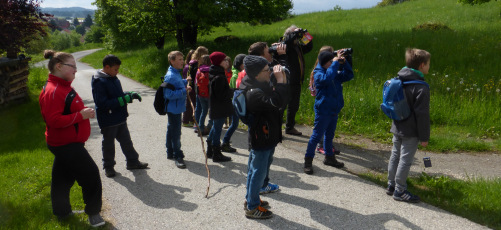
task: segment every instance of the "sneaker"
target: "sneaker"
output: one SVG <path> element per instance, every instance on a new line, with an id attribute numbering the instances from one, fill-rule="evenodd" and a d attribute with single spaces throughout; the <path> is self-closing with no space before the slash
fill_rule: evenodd
<path id="1" fill-rule="evenodd" d="M 105 223 L 104 219 L 99 215 L 101 214 L 96 214 L 94 215 L 89 215 L 88 220 L 91 226 L 94 227 L 98 227 L 104 225 Z"/>
<path id="2" fill-rule="evenodd" d="M 135 164 L 131 165 L 127 165 L 126 169 L 128 170 L 141 169 L 146 169 L 148 167 L 148 163 L 144 163 L 139 161 Z"/>
<path id="3" fill-rule="evenodd" d="M 186 168 L 186 166 L 183 159 L 182 158 L 178 158 L 175 160 L 175 164 L 178 168 L 182 169 Z"/>
<path id="4" fill-rule="evenodd" d="M 325 151 L 324 148 L 320 147 L 317 147 L 316 151 L 321 154 L 324 155 L 325 155 Z M 339 155 L 340 153 L 340 151 L 335 149 L 333 146 L 333 151 L 334 155 Z"/>
<path id="5" fill-rule="evenodd" d="M 286 129 L 285 133 L 288 134 L 292 135 L 301 136 L 302 134 L 303 133 L 299 131 L 294 128 L 290 128 L 292 129 Z"/>
<path id="6" fill-rule="evenodd" d="M 402 192 L 398 192 L 398 190 L 395 190 L 393 194 L 393 199 L 397 201 L 402 201 L 412 203 L 417 203 L 421 200 L 420 199 L 417 195 L 414 195 L 407 190 L 406 190 Z"/>
<path id="7" fill-rule="evenodd" d="M 394 194 L 395 188 L 394 186 L 387 185 L 389 186 L 386 188 L 386 194 L 391 196 L 392 195 Z"/>
<path id="8" fill-rule="evenodd" d="M 275 192 L 279 191 L 279 186 L 275 184 L 271 183 L 267 183 L 269 184 L 264 188 L 261 188 L 260 190 L 260 194 L 274 193 Z"/>
<path id="9" fill-rule="evenodd" d="M 272 208 L 269 206 L 269 202 L 261 200 L 260 201 L 260 206 L 267 209 Z M 247 201 L 245 201 L 244 204 L 244 210 L 247 211 L 248 211 L 247 205 Z"/>
<path id="10" fill-rule="evenodd" d="M 231 147 L 229 143 L 223 143 L 221 146 L 221 151 L 223 152 L 227 152 L 231 153 L 236 152 L 236 149 Z"/>
<path id="11" fill-rule="evenodd" d="M 116 170 L 115 172 L 114 168 L 106 168 L 104 169 L 106 177 L 110 178 L 115 176 L 116 174 Z"/>
<path id="12" fill-rule="evenodd" d="M 245 216 L 250 219 L 268 219 L 272 217 L 272 212 L 260 206 L 258 206 L 258 207 L 252 210 L 246 210 L 245 212 Z"/>

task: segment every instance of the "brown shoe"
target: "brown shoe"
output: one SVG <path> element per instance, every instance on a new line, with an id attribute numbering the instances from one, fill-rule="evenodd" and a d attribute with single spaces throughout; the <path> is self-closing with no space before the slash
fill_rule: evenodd
<path id="1" fill-rule="evenodd" d="M 298 136 L 302 135 L 302 132 L 299 131 L 294 128 L 290 128 L 292 129 L 286 129 L 285 133 L 290 135 L 294 135 Z"/>

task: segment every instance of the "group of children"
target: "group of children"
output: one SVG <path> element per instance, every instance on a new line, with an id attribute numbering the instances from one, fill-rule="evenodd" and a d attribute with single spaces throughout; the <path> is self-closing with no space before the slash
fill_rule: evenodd
<path id="1" fill-rule="evenodd" d="M 173 51 L 168 54 L 169 67 L 163 81 L 169 85 L 164 90 L 164 97 L 168 102 L 165 108 L 168 118 L 166 138 L 167 159 L 174 159 L 177 168 L 186 168 L 181 143 L 182 114 L 186 112 L 190 101 L 196 101 L 195 118 L 200 128 L 200 135 L 209 134 L 207 138 L 207 156 L 215 162 L 231 161 L 230 157 L 224 156 L 221 149 L 230 152 L 237 151 L 230 146 L 230 138 L 238 125 L 239 119 L 232 106 L 234 88 L 243 90 L 246 98 L 248 113 L 253 114 L 253 122 L 248 125 L 249 144 L 250 148 L 244 207 L 246 217 L 260 219 L 272 217 L 268 202 L 260 199 L 260 194 L 278 191 L 278 186 L 269 182 L 269 172 L 276 146 L 282 139 L 283 108 L 287 104 L 288 90 L 288 74 L 287 63 L 284 58 L 285 44 L 277 45 L 276 60 L 269 54 L 267 43 L 257 42 L 250 46 L 249 55 L 237 54 L 232 66 L 225 53 L 215 51 L 210 54 L 203 45 L 190 53 L 185 61 L 182 52 Z M 100 215 L 102 191 L 98 168 L 83 145 L 90 135 L 90 124 L 88 119 L 96 116 L 102 135 L 103 168 L 107 177 L 115 177 L 114 140 L 118 140 L 126 158 L 128 170 L 147 168 L 148 164 L 139 161 L 139 155 L 134 149 L 127 125 L 127 104 L 137 100 L 141 101 L 141 96 L 135 92 L 124 92 L 117 76 L 121 63 L 118 57 L 108 54 L 103 60 L 103 68 L 92 77 L 92 92 L 95 104 L 95 111 L 84 106 L 80 97 L 71 87 L 77 68 L 73 55 L 61 52 L 46 51 L 45 57 L 49 59 L 49 80 L 40 95 L 41 111 L 47 126 L 46 137 L 48 148 L 55 156 L 52 176 L 51 195 L 54 214 L 61 220 L 73 215 L 69 201 L 69 191 L 75 180 L 82 186 L 84 200 L 86 204 L 85 211 L 89 216 L 89 222 L 94 226 L 104 225 L 104 221 Z M 315 123 L 305 154 L 304 173 L 313 174 L 312 163 L 316 146 L 323 138 L 325 155 L 324 164 L 338 168 L 345 166 L 335 159 L 332 143 L 339 113 L 344 105 L 341 85 L 354 77 L 350 64 L 345 59 L 342 49 L 334 55 L 332 47 L 321 47 L 313 72 L 311 84 L 315 97 Z M 428 144 L 430 128 L 429 119 L 429 89 L 419 84 L 406 86 L 405 92 L 407 100 L 413 112 L 410 118 L 402 121 L 393 121 L 391 129 L 394 144 L 388 167 L 388 186 L 386 193 L 399 201 L 418 202 L 420 198 L 407 191 L 406 181 L 419 141 L 424 147 Z M 409 48 L 406 52 L 406 66 L 398 74 L 402 81 L 413 80 L 423 80 L 430 67 L 430 55 L 427 51 Z M 232 123 L 221 143 L 220 138 L 223 124 L 229 116 Z M 208 113 L 211 122 L 206 126 L 204 121 Z M 188 99 L 192 94 L 196 97 Z"/>

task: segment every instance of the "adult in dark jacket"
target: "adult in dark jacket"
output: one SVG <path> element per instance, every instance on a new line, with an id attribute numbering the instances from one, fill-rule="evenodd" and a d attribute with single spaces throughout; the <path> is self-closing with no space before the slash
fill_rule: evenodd
<path id="1" fill-rule="evenodd" d="M 286 134 L 295 135 L 302 135 L 302 133 L 295 129 L 295 117 L 299 107 L 301 91 L 301 86 L 304 80 L 305 68 L 304 54 L 305 54 L 311 51 L 313 47 L 313 43 L 311 40 L 306 44 L 300 42 L 301 37 L 298 36 L 298 31 L 302 30 L 294 25 L 287 28 L 284 34 L 283 40 L 287 47 L 286 51 L 288 67 L 290 72 L 289 93 L 289 99 L 287 107 L 286 124 Z"/>
<path id="2" fill-rule="evenodd" d="M 276 65 L 273 69 L 273 73 L 278 83 L 273 87 L 270 81 L 271 72 L 266 59 L 262 57 L 253 55 L 247 55 L 244 60 L 244 67 L 247 74 L 243 79 L 239 89 L 244 90 L 246 97 L 246 102 L 248 113 L 252 114 L 253 118 L 252 122 L 249 126 L 249 140 L 251 148 L 248 163 L 247 188 L 245 208 L 246 208 L 245 214 L 247 218 L 263 219 L 272 217 L 272 213 L 265 208 L 270 204 L 265 201 L 261 201 L 259 195 L 273 159 L 273 155 L 276 146 L 282 139 L 281 123 L 282 118 L 280 110 L 285 101 L 285 97 L 287 93 L 286 78 L 280 65 Z"/>
<path id="3" fill-rule="evenodd" d="M 221 162 L 230 161 L 232 158 L 224 156 L 221 152 L 221 146 L 220 137 L 223 125 L 226 117 L 232 116 L 234 112 L 232 104 L 232 100 L 233 92 L 230 88 L 226 75 L 225 70 L 229 68 L 230 64 L 229 62 L 225 60 L 226 55 L 221 52 L 214 52 L 209 56 L 212 63 L 209 72 L 209 95 L 210 93 L 209 102 L 209 116 L 213 123 L 211 130 L 207 139 L 208 149 L 207 153 L 208 157 L 212 157 L 213 162 Z"/>
<path id="4" fill-rule="evenodd" d="M 82 188 L 82 192 L 85 205 L 85 212 L 89 217 L 90 224 L 95 227 L 106 224 L 100 215 L 102 204 L 102 186 L 98 168 L 94 161 L 84 146 L 90 135 L 91 128 L 89 118 L 95 118 L 95 111 L 91 108 L 87 108 L 80 97 L 71 86 L 77 71 L 76 63 L 72 55 L 68 53 L 45 50 L 44 58 L 49 59 L 48 68 L 50 72 L 48 80 L 40 94 L 39 100 L 41 113 L 46 124 L 46 130 L 45 135 L 48 148 L 55 156 L 52 169 L 51 196 L 53 214 L 61 220 L 65 219 L 73 214 L 70 202 L 70 191 L 76 180 Z"/>
<path id="5" fill-rule="evenodd" d="M 127 103 L 132 103 L 133 99 L 137 99 L 141 102 L 141 97 L 136 92 L 124 92 L 121 85 L 120 81 L 117 76 L 121 63 L 120 59 L 113 55 L 107 55 L 103 60 L 103 69 L 99 70 L 92 77 L 92 92 L 96 108 L 98 124 L 101 129 L 102 139 L 103 166 L 106 177 L 113 177 L 117 174 L 114 169 L 115 161 L 115 139 L 119 142 L 123 153 L 126 158 L 127 164 L 126 168 L 129 170 L 138 169 L 143 169 L 147 168 L 148 164 L 139 161 L 139 153 L 134 149 L 126 121 L 128 116 L 127 107 Z"/>
<path id="6" fill-rule="evenodd" d="M 339 113 L 344 106 L 344 102 L 342 88 L 343 83 L 350 80 L 354 77 L 352 69 L 350 65 L 343 56 L 344 52 L 340 49 L 336 58 L 332 52 L 327 51 L 321 52 L 318 57 L 318 63 L 314 71 L 315 85 L 317 92 L 314 105 L 315 117 L 313 132 L 309 140 L 305 156 L 304 172 L 308 174 L 313 174 L 312 161 L 315 154 L 315 149 L 322 136 L 324 137 L 325 157 L 323 164 L 339 168 L 345 167 L 343 163 L 337 161 L 332 150 L 332 142 L 336 128 Z"/>

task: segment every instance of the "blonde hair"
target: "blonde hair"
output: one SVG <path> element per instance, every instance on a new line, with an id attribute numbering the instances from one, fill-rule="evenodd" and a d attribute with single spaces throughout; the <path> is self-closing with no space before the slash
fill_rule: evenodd
<path id="1" fill-rule="evenodd" d="M 197 60 L 199 62 L 201 61 L 201 57 L 204 55 L 210 54 L 209 53 L 209 52 L 207 48 L 203 46 L 199 46 L 195 51 L 192 56 L 191 60 Z"/>
<path id="2" fill-rule="evenodd" d="M 52 73 L 53 73 L 55 69 L 55 65 L 59 63 L 63 63 L 69 59 L 74 59 L 74 58 L 71 54 L 64 52 L 58 52 L 51 50 L 45 50 L 44 53 L 44 57 L 45 59 L 49 59 L 48 66 L 49 71 Z"/>
<path id="3" fill-rule="evenodd" d="M 423 63 L 427 64 L 431 57 L 431 55 L 428 51 L 420 49 L 412 48 L 408 48 L 406 51 L 405 57 L 406 61 L 406 66 L 417 70 L 422 63 Z"/>
<path id="4" fill-rule="evenodd" d="M 194 52 L 196 51 L 192 49 L 190 49 L 186 56 L 185 63 L 184 63 L 185 65 L 189 64 L 190 61 Z"/>

